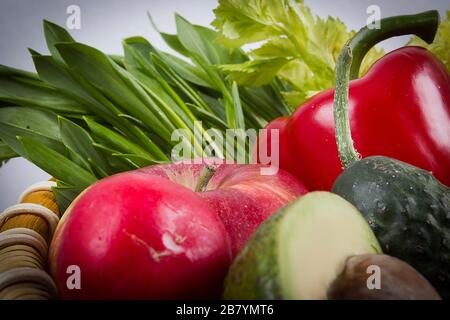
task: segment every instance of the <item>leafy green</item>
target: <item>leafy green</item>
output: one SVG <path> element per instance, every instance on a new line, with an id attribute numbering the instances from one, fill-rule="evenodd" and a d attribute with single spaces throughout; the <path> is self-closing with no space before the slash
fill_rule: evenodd
<path id="1" fill-rule="evenodd" d="M 19 155 L 24 156 L 24 151 L 21 143 L 17 140 L 17 136 L 25 136 L 32 137 L 49 147 L 64 154 L 65 148 L 61 141 L 56 115 L 52 113 L 41 110 L 24 107 L 2 107 L 0 110 L 0 139 Z"/>
<path id="2" fill-rule="evenodd" d="M 0 167 L 10 159 L 19 156 L 15 151 L 4 142 L 0 140 Z"/>
<path id="3" fill-rule="evenodd" d="M 431 44 L 428 44 L 421 39 L 419 37 L 415 36 L 409 41 L 408 45 L 420 46 L 426 48 L 438 57 L 444 64 L 450 73 L 450 11 L 447 11 L 446 19 L 441 22 L 434 40 Z"/>
<path id="4" fill-rule="evenodd" d="M 121 108 L 132 115 L 142 120 L 148 127 L 153 128 L 162 137 L 166 139 L 170 139 L 170 130 L 171 126 L 164 114 L 153 106 L 150 107 L 148 97 L 138 90 L 129 74 L 126 80 L 119 75 L 110 60 L 103 53 L 96 49 L 80 43 L 63 43 L 57 45 L 58 51 L 65 61 L 73 71 L 79 74 L 103 94 Z"/>
<path id="5" fill-rule="evenodd" d="M 99 171 L 103 174 L 104 171 L 111 172 L 108 164 L 101 153 L 96 150 L 93 145 L 94 141 L 85 129 L 71 121 L 62 117 L 58 117 L 59 125 L 62 141 L 68 149 L 78 156 L 83 167 L 84 168 L 92 172 Z"/>
<path id="6" fill-rule="evenodd" d="M 70 205 L 73 200 L 83 191 L 83 188 L 77 187 L 68 186 L 64 185 L 61 181 L 57 181 L 57 187 L 53 187 L 52 190 L 55 196 L 58 207 L 61 213 L 64 213 Z"/>
<path id="7" fill-rule="evenodd" d="M 211 84 L 207 75 L 202 69 L 197 68 L 191 64 L 183 60 L 172 55 L 166 53 L 162 53 L 162 57 L 165 62 L 177 73 L 184 79 L 194 84 L 208 88 L 214 88 Z"/>
<path id="8" fill-rule="evenodd" d="M 111 154 L 123 153 L 130 154 L 134 154 L 138 156 L 142 160 L 138 162 L 142 166 L 148 165 L 157 162 L 151 155 L 139 146 L 128 140 L 119 134 L 108 128 L 100 124 L 89 118 L 84 118 L 87 124 L 93 135 L 99 138 L 104 143 L 111 147 L 105 149 L 111 151 Z"/>
<path id="9" fill-rule="evenodd" d="M 93 174 L 81 167 L 63 155 L 50 148 L 36 139 L 29 137 L 18 137 L 25 151 L 25 157 L 45 171 L 55 177 L 64 177 L 63 181 L 68 184 L 82 187 L 83 188 L 87 187 L 98 179 Z"/>
<path id="10" fill-rule="evenodd" d="M 134 37 L 123 40 L 124 56 L 108 55 L 92 47 L 79 43 L 63 28 L 48 21 L 44 21 L 44 33 L 50 55 L 43 55 L 36 51 L 29 50 L 38 74 L 0 65 L 0 162 L 19 155 L 26 158 L 56 178 L 58 186 L 53 189 L 62 212 L 82 190 L 97 180 L 115 173 L 169 161 L 173 146 L 179 142 L 171 140 L 173 129 L 187 129 L 187 137 L 194 146 L 193 155 L 228 157 L 214 140 L 211 129 L 222 134 L 228 129 L 259 128 L 275 117 L 287 114 L 289 109 L 282 100 L 277 88 L 277 80 L 259 87 L 239 87 L 216 65 L 244 63 L 250 60 L 241 48 L 227 48 L 214 41 L 219 34 L 211 29 L 192 24 L 180 16 L 175 16 L 178 34 L 159 33 L 169 46 L 185 57 L 181 58 L 159 50 L 142 37 Z"/>
<path id="11" fill-rule="evenodd" d="M 30 79 L 34 79 L 38 80 L 39 79 L 37 75 L 34 73 L 23 70 L 18 69 L 2 65 L 0 65 L 0 75 L 14 77 L 21 77 Z"/>
<path id="12" fill-rule="evenodd" d="M 344 43 L 355 33 L 348 30 L 341 20 L 330 17 L 324 19 L 313 15 L 309 8 L 305 6 L 301 0 L 281 0 L 277 1 L 257 0 L 219 0 L 219 6 L 214 10 L 216 17 L 212 24 L 220 33 L 217 41 L 230 48 L 235 48 L 248 44 L 263 42 L 255 49 L 251 50 L 249 54 L 252 60 L 241 63 L 223 64 L 219 67 L 241 85 L 251 85 L 258 86 L 270 83 L 277 77 L 286 83 L 286 90 L 282 90 L 282 95 L 291 107 L 295 107 L 314 94 L 320 91 L 331 88 L 334 84 L 334 72 L 337 56 Z M 362 73 L 366 72 L 371 64 L 383 55 L 383 51 L 372 49 L 363 61 Z"/>
<path id="13" fill-rule="evenodd" d="M 85 106 L 62 94 L 50 86 L 43 83 L 39 83 L 35 80 L 31 80 L 27 78 L 12 77 L 5 75 L 0 75 L 0 100 L 6 101 L 12 104 L 16 104 L 24 106 L 35 107 L 52 111 L 63 114 L 85 114 L 89 113 Z"/>
<path id="14" fill-rule="evenodd" d="M 178 87 L 191 99 L 191 103 L 214 112 L 216 116 L 226 121 L 224 109 L 232 103 L 231 82 L 225 79 L 226 73 L 218 69 L 218 65 L 245 63 L 249 58 L 241 48 L 226 48 L 216 42 L 219 32 L 200 26 L 191 24 L 181 16 L 176 16 L 177 35 L 168 35 L 159 31 L 151 20 L 154 27 L 170 47 L 190 60 L 188 63 L 165 53 L 159 52 L 159 58 L 165 62 L 160 73 L 166 74 L 172 71 L 172 75 L 166 75 L 169 83 Z M 284 102 L 280 94 L 273 90 L 274 82 L 269 85 L 257 87 L 260 94 L 264 95 L 264 99 L 252 99 L 258 96 L 251 94 L 256 91 L 240 87 L 240 99 L 247 102 L 242 105 L 248 126 L 258 128 L 274 118 L 291 113 L 290 109 Z M 180 82 L 180 78 L 193 85 L 204 87 L 197 91 L 193 86 Z M 224 97 L 225 101 L 221 102 L 215 99 L 216 95 Z M 173 72 L 177 73 L 179 78 L 175 79 Z M 205 108 L 205 102 L 210 108 Z"/>
<path id="15" fill-rule="evenodd" d="M 233 107 L 233 116 L 234 114 L 233 124 L 232 128 L 245 129 L 244 115 L 243 112 L 241 102 L 239 95 L 238 87 L 236 83 L 237 82 L 233 82 L 232 87 Z"/>
<path id="16" fill-rule="evenodd" d="M 187 20 L 176 14 L 175 21 L 176 19 L 177 34 L 179 41 L 190 54 L 194 54 L 202 58 L 202 59 L 210 64 L 233 63 L 241 62 L 247 59 L 240 49 L 232 48 L 229 49 L 222 46 L 218 46 L 213 43 L 218 34 L 214 31 L 204 27 L 191 24 Z"/>
<path id="17" fill-rule="evenodd" d="M 59 43 L 69 42 L 75 42 L 71 35 L 63 28 L 49 21 L 45 20 L 44 19 L 43 24 L 44 33 L 47 45 L 48 48 L 54 58 L 58 61 L 63 61 L 63 60 L 58 51 L 55 45 Z"/>

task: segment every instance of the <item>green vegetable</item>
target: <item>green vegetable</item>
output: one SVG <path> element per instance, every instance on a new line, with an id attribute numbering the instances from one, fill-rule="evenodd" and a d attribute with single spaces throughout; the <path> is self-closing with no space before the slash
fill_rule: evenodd
<path id="1" fill-rule="evenodd" d="M 7 144 L 0 140 L 0 167 L 10 159 L 15 157 L 19 156 L 14 150 L 10 148 Z"/>
<path id="2" fill-rule="evenodd" d="M 329 192 L 311 192 L 299 198 L 276 213 L 260 226 L 244 249 L 236 258 L 227 276 L 225 285 L 224 298 L 229 299 L 326 299 L 327 290 L 332 281 L 340 274 L 347 258 L 355 254 L 380 253 L 381 250 L 376 239 L 367 223 L 355 207 L 340 197 Z"/>
<path id="3" fill-rule="evenodd" d="M 341 196 L 356 206 L 366 218 L 378 239 L 385 253 L 399 258 L 409 263 L 427 278 L 444 298 L 450 296 L 450 189 L 438 181 L 428 172 L 400 161 L 384 157 L 369 157 L 356 162 L 350 166 L 338 177 L 331 191 Z"/>
<path id="4" fill-rule="evenodd" d="M 334 83 L 334 70 L 338 53 L 347 40 L 353 36 L 354 31 L 348 31 L 343 22 L 338 19 L 330 17 L 323 19 L 312 14 L 309 8 L 304 5 L 303 1 L 297 0 L 263 1 L 259 0 L 220 0 L 218 7 L 214 10 L 216 17 L 212 24 L 220 31 L 219 43 L 231 48 L 263 41 L 263 43 L 249 53 L 251 60 L 242 63 L 222 64 L 219 68 L 228 74 L 241 85 L 261 85 L 270 83 L 277 77 L 282 80 L 287 90 L 282 90 L 283 96 L 291 107 L 296 107 L 306 99 L 318 92 L 333 87 Z M 363 75 L 373 63 L 383 55 L 383 51 L 374 49 L 366 56 L 361 72 Z"/>
<path id="5" fill-rule="evenodd" d="M 219 35 L 214 30 L 194 25 L 177 15 L 176 20 L 178 35 L 160 34 L 170 45 L 188 59 L 181 59 L 157 49 L 142 37 L 134 37 L 123 40 L 124 56 L 110 56 L 94 48 L 78 42 L 64 29 L 48 21 L 43 24 L 45 37 L 50 55 L 44 55 L 30 49 L 37 74 L 0 65 L 0 163 L 17 156 L 25 157 L 56 178 L 59 186 L 55 190 L 60 207 L 65 208 L 89 183 L 118 172 L 139 168 L 152 164 L 170 161 L 171 150 L 178 141 L 172 141 L 171 134 L 176 129 L 184 129 L 194 148 L 190 156 L 228 156 L 206 131 L 210 128 L 215 128 L 223 133 L 229 128 L 256 129 L 263 127 L 270 119 L 289 113 L 288 109 L 272 85 L 254 89 L 239 87 L 231 81 L 227 80 L 222 72 L 216 69 L 215 64 L 240 63 L 249 59 L 242 50 L 224 48 L 213 40 Z M 71 174 L 70 170 L 76 170 L 77 174 Z M 207 141 L 209 148 L 204 148 Z"/>

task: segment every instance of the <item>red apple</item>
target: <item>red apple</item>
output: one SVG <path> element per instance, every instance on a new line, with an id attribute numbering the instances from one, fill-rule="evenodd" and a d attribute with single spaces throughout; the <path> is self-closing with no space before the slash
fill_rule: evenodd
<path id="1" fill-rule="evenodd" d="M 83 299 L 173 299 L 218 298 L 221 292 L 223 280 L 234 255 L 238 252 L 260 223 L 280 207 L 307 191 L 291 174 L 280 170 L 274 175 L 261 175 L 262 165 L 218 165 L 214 174 L 202 192 L 195 192 L 201 173 L 205 173 L 204 164 L 168 164 L 153 166 L 112 176 L 95 183 L 79 196 L 67 210 L 57 229 L 50 248 L 50 269 L 62 298 Z M 79 267 L 81 288 L 70 289 L 67 285 L 76 275 L 66 272 L 71 265 Z"/>

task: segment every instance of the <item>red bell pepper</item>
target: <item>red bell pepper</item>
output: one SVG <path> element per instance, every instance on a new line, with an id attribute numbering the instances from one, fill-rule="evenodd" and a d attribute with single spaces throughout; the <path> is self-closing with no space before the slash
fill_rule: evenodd
<path id="1" fill-rule="evenodd" d="M 366 52 L 376 43 L 392 36 L 414 33 L 428 42 L 432 42 L 439 22 L 439 16 L 436 10 L 420 14 L 407 16 L 401 19 L 383 21 L 380 30 L 367 30 L 350 41 L 353 51 L 353 68 L 350 73 L 351 79 L 356 79 L 350 82 L 349 113 L 352 135 L 356 149 L 365 157 L 372 155 L 381 155 L 395 158 L 432 172 L 434 176 L 446 185 L 450 186 L 450 76 L 443 64 L 427 50 L 419 47 L 403 47 L 386 55 L 375 63 L 364 77 L 357 79 L 360 64 Z M 343 170 L 338 157 L 333 117 L 333 100 L 334 90 L 332 89 L 314 96 L 297 109 L 291 117 L 275 119 L 267 128 L 280 129 L 280 167 L 296 176 L 310 190 L 330 190 L 335 179 Z M 398 21 L 404 25 L 403 31 L 398 32 Z"/>

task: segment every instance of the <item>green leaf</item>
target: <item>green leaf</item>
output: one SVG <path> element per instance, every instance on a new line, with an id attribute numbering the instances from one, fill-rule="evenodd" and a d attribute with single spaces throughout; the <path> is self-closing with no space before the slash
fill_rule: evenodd
<path id="1" fill-rule="evenodd" d="M 225 108 L 221 99 L 217 97 L 211 96 L 208 94 L 203 92 L 199 92 L 199 96 L 200 96 L 202 100 L 204 100 L 207 105 L 209 106 L 212 113 L 223 121 L 226 121 Z"/>
<path id="2" fill-rule="evenodd" d="M 14 150 L 5 143 L 4 142 L 0 140 L 0 166 L 6 162 L 8 160 L 12 158 L 20 156 Z"/>
<path id="3" fill-rule="evenodd" d="M 61 140 L 56 116 L 51 113 L 35 109 L 23 107 L 4 107 L 0 109 L 0 138 L 12 149 L 18 154 L 24 157 L 24 151 L 21 143 L 17 140 L 16 136 L 26 136 L 33 137 L 53 149 L 64 154 L 65 149 L 63 144 L 59 141 Z"/>
<path id="4" fill-rule="evenodd" d="M 110 165 L 114 168 L 115 172 L 122 172 L 136 169 L 136 165 L 135 163 L 131 163 L 128 159 L 124 158 L 121 158 L 116 155 L 120 154 L 120 152 L 104 145 L 100 143 L 94 143 L 93 146 L 98 150 L 102 152 L 108 157 L 108 161 Z"/>
<path id="5" fill-rule="evenodd" d="M 279 92 L 285 89 L 278 86 L 278 81 L 275 80 L 269 85 L 258 87 L 240 87 L 240 97 L 251 110 L 251 113 L 259 116 L 268 121 L 278 117 L 288 115 L 292 110 L 286 105 L 281 97 Z"/>
<path id="6" fill-rule="evenodd" d="M 60 140 L 59 130 L 56 115 L 52 113 L 35 109 L 24 107 L 5 107 L 0 109 L 0 123 L 12 126 L 26 130 L 35 135 L 41 135 L 56 140 Z"/>
<path id="7" fill-rule="evenodd" d="M 126 114 L 118 114 L 118 117 L 124 118 L 128 119 L 135 124 L 140 127 L 143 127 L 144 126 L 141 120 L 138 119 L 130 115 Z"/>
<path id="8" fill-rule="evenodd" d="M 121 135 L 94 121 L 88 118 L 84 118 L 87 124 L 93 135 L 98 137 L 108 145 L 113 152 L 118 152 L 126 154 L 134 154 L 145 160 L 141 161 L 139 164 L 146 165 L 159 161 L 139 146 L 128 140 Z"/>
<path id="9" fill-rule="evenodd" d="M 43 84 L 36 84 L 35 82 L 8 76 L 0 75 L 0 100 L 2 100 L 24 106 L 31 106 L 43 109 L 54 111 L 61 114 L 87 114 L 88 112 L 85 107 L 54 89 Z"/>
<path id="10" fill-rule="evenodd" d="M 176 72 L 185 80 L 197 85 L 213 89 L 215 87 L 211 84 L 207 75 L 203 70 L 181 59 L 166 53 L 162 53 L 162 57 L 171 68 Z"/>
<path id="11" fill-rule="evenodd" d="M 132 140 L 142 144 L 144 146 L 154 146 L 149 138 L 144 135 L 141 130 L 130 123 L 130 122 L 120 118 L 121 111 L 90 84 L 80 76 L 71 72 L 64 64 L 58 62 L 51 57 L 45 56 L 33 57 L 35 64 L 40 76 L 43 80 L 59 89 L 63 92 L 85 105 L 102 119 L 121 130 L 122 133 Z"/>
<path id="12" fill-rule="evenodd" d="M 43 22 L 44 33 L 47 45 L 48 48 L 54 58 L 59 61 L 64 62 L 58 51 L 55 45 L 59 43 L 69 42 L 76 42 L 67 31 L 63 28 L 49 21 L 45 20 Z"/>
<path id="13" fill-rule="evenodd" d="M 124 58 L 123 56 L 115 55 L 108 55 L 108 57 L 118 65 L 123 68 L 125 67 L 124 62 Z"/>
<path id="14" fill-rule="evenodd" d="M 194 54 L 200 57 L 210 64 L 236 63 L 244 61 L 246 57 L 240 50 L 234 49 L 227 49 L 214 42 L 218 34 L 213 30 L 200 26 L 193 25 L 178 14 L 175 18 L 176 22 L 177 32 L 178 38 L 182 45 L 189 51 L 189 55 Z"/>
<path id="15" fill-rule="evenodd" d="M 5 76 L 9 76 L 25 78 L 33 79 L 38 80 L 39 78 L 37 74 L 23 70 L 10 67 L 2 65 L 0 65 L 0 75 Z"/>
<path id="16" fill-rule="evenodd" d="M 188 103 L 187 105 L 193 110 L 194 114 L 198 119 L 203 121 L 204 122 L 209 124 L 211 128 L 216 128 L 220 129 L 224 131 L 228 128 L 227 124 L 220 118 L 218 117 L 213 113 L 207 111 L 193 104 Z"/>
<path id="17" fill-rule="evenodd" d="M 286 38 L 273 38 L 264 43 L 260 47 L 250 51 L 251 56 L 255 59 L 259 60 L 260 59 L 276 59 L 280 57 L 284 57 L 287 59 L 291 59 L 297 57 L 297 53 L 295 47 L 290 39 Z"/>
<path id="18" fill-rule="evenodd" d="M 100 168 L 101 172 L 110 172 L 110 169 L 105 159 L 93 146 L 94 141 L 85 129 L 69 120 L 62 117 L 58 117 L 61 136 L 63 142 L 67 148 L 79 156 L 82 160 L 84 168 L 91 171 L 94 170 L 91 163 L 95 163 L 96 167 Z"/>
<path id="19" fill-rule="evenodd" d="M 33 61 L 40 78 L 41 79 L 54 87 L 63 91 L 67 94 L 77 98 L 80 98 L 80 102 L 85 103 L 87 101 L 91 102 L 93 100 L 80 83 L 74 79 L 65 65 L 60 62 L 56 61 L 52 56 L 44 56 L 33 56 Z"/>
<path id="20" fill-rule="evenodd" d="M 206 110 L 210 110 L 209 106 L 205 103 L 197 91 L 191 86 L 180 76 L 173 70 L 170 67 L 162 58 L 157 55 L 152 54 L 151 57 L 154 64 L 159 72 L 163 75 L 172 83 L 174 87 L 179 89 L 191 102 L 198 105 Z M 184 107 L 184 101 L 179 98 L 176 100 L 178 104 Z M 171 96 L 175 98 L 176 92 L 172 89 L 168 92 L 172 92 Z"/>
<path id="21" fill-rule="evenodd" d="M 180 41 L 177 35 L 160 32 L 160 34 L 163 39 L 170 48 L 179 53 L 185 56 L 189 56 L 189 51 L 187 50 L 186 49 Z"/>
<path id="22" fill-rule="evenodd" d="M 230 75 L 233 80 L 237 81 L 240 85 L 255 86 L 260 86 L 271 82 L 277 74 L 278 72 L 289 60 L 284 58 L 270 58 L 272 59 L 256 60 L 248 61 L 241 64 L 236 64 L 220 65 L 219 69 Z"/>
<path id="23" fill-rule="evenodd" d="M 164 114 L 153 105 L 151 103 L 150 98 L 143 93 L 142 88 L 139 88 L 132 76 L 124 70 L 117 66 L 112 64 L 110 60 L 101 52 L 94 48 L 79 43 L 57 44 L 59 52 L 65 61 L 73 71 L 79 74 L 88 82 L 123 110 L 135 117 L 142 120 L 145 125 L 167 141 L 170 141 L 170 132 L 168 124 L 163 122 L 164 118 Z"/>
<path id="24" fill-rule="evenodd" d="M 140 168 L 140 167 L 149 165 L 165 163 L 162 161 L 149 161 L 148 158 L 141 156 L 142 155 L 133 154 L 113 153 L 112 155 L 116 157 L 126 158 L 127 159 L 136 164 L 136 168 Z M 138 165 L 138 163 L 143 163 L 144 162 L 147 164 L 143 165 Z"/>
<path id="25" fill-rule="evenodd" d="M 284 10 L 280 7 L 288 6 L 288 1 L 283 0 L 277 1 L 260 1 L 256 0 L 244 1 L 235 0 L 231 1 L 225 0 L 219 0 L 219 6 L 214 11 L 215 15 L 215 19 L 211 24 L 222 33 L 219 39 L 221 43 L 229 47 L 240 47 L 245 44 L 256 42 L 283 35 L 283 29 L 276 23 L 283 21 L 285 17 L 283 15 Z"/>
<path id="26" fill-rule="evenodd" d="M 310 9 L 300 0 L 263 1 L 259 0 L 219 0 L 219 6 L 214 10 L 216 17 L 212 24 L 221 33 L 217 41 L 230 48 L 234 48 L 258 42 L 249 53 L 253 59 L 244 63 L 221 65 L 219 69 L 228 74 L 240 85 L 249 85 L 258 86 L 271 84 L 281 79 L 289 89 L 280 91 L 285 93 L 282 97 L 288 97 L 289 109 L 294 109 L 309 97 L 311 93 L 329 89 L 334 85 L 334 71 L 338 54 L 343 45 L 354 35 L 354 31 L 348 31 L 344 23 L 338 19 L 331 17 L 323 19 L 312 14 Z M 384 54 L 381 50 L 371 49 L 364 60 L 360 74 L 365 73 L 372 64 Z"/>
<path id="27" fill-rule="evenodd" d="M 232 87 L 233 104 L 234 116 L 234 122 L 235 128 L 245 129 L 245 125 L 244 116 L 239 95 L 238 87 L 236 83 L 237 82 L 233 82 Z"/>
<path id="28" fill-rule="evenodd" d="M 28 50 L 32 57 L 33 56 L 40 56 L 41 54 L 37 51 L 33 49 L 29 48 L 28 49 Z"/>
<path id="29" fill-rule="evenodd" d="M 30 137 L 17 137 L 22 144 L 25 151 L 25 157 L 43 170 L 57 179 L 61 180 L 71 185 L 76 185 L 85 188 L 97 180 L 92 174 L 64 156 L 35 139 Z"/>
<path id="30" fill-rule="evenodd" d="M 91 111 L 118 128 L 126 131 L 127 127 L 127 123 L 119 120 L 116 116 L 120 111 L 106 99 L 88 83 L 79 77 L 75 78 L 66 65 L 57 61 L 52 56 L 34 56 L 33 61 L 41 79 L 82 104 Z"/>
<path id="31" fill-rule="evenodd" d="M 175 51 L 181 54 L 181 55 L 188 56 L 189 53 L 179 40 L 177 35 L 170 34 L 166 33 L 160 31 L 154 21 L 150 13 L 148 12 L 147 11 L 147 15 L 152 26 L 154 30 L 158 32 L 169 47 Z"/>
<path id="32" fill-rule="evenodd" d="M 53 187 L 52 190 L 55 196 L 58 207 L 61 213 L 62 216 L 73 201 L 84 189 L 79 187 L 60 186 L 60 185 L 59 181 L 57 187 Z"/>
<path id="33" fill-rule="evenodd" d="M 147 76 L 138 70 L 134 70 L 134 74 L 139 82 L 157 105 L 159 109 L 163 111 L 168 120 L 175 126 L 171 129 L 182 128 L 188 129 L 192 126 L 192 122 L 195 121 L 195 118 L 187 107 L 182 99 L 178 95 L 160 75 L 156 76 L 157 71 L 152 67 L 152 72 L 155 76 L 155 80 Z M 132 45 L 127 47 L 126 52 L 132 56 L 126 61 L 135 59 L 134 65 L 139 63 L 143 66 L 153 62 L 144 61 L 137 54 Z M 146 56 L 149 56 L 150 51 L 148 51 Z M 135 69 L 132 66 L 131 69 Z"/>
<path id="34" fill-rule="evenodd" d="M 408 45 L 420 46 L 426 48 L 439 58 L 443 62 L 446 67 L 448 72 L 450 72 L 450 9 L 446 13 L 446 17 L 440 24 L 434 40 L 431 44 L 428 44 L 418 37 L 414 36 L 408 43 Z"/>

